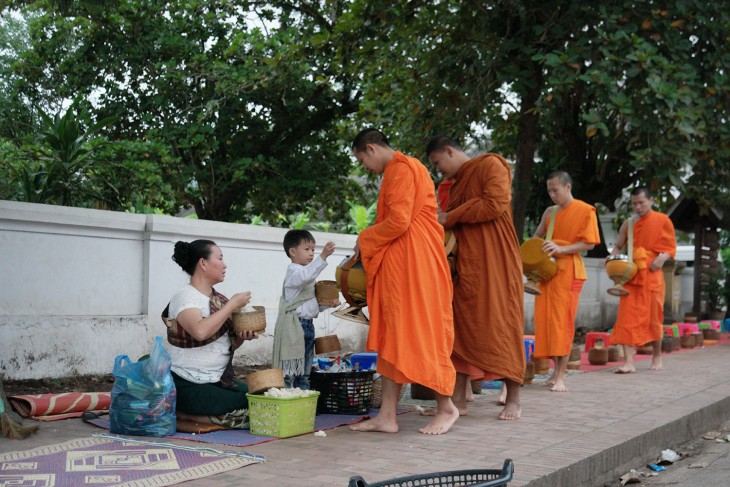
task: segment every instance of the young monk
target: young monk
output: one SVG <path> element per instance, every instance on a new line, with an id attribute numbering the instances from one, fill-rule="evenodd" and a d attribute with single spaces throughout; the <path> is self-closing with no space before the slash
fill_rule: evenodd
<path id="1" fill-rule="evenodd" d="M 444 176 L 453 179 L 447 210 L 439 213 L 439 222 L 455 233 L 459 248 L 456 266 L 458 277 L 455 285 L 453 302 L 455 337 L 452 359 L 457 372 L 453 401 L 462 416 L 467 414 L 465 391 L 467 380 L 482 380 L 503 379 L 507 386 L 506 405 L 499 415 L 499 419 L 510 420 L 518 419 L 521 414 L 519 392 L 525 369 L 523 334 L 524 323 L 522 270 L 518 243 L 512 219 L 511 202 L 511 173 L 508 163 L 498 154 L 486 154 L 471 159 L 455 141 L 445 136 L 437 136 L 428 143 L 426 151 L 430 161 Z"/>
<path id="2" fill-rule="evenodd" d="M 542 247 L 542 251 L 554 258 L 558 268 L 556 275 L 551 279 L 540 284 L 541 295 L 535 297 L 535 356 L 542 358 L 552 357 L 554 362 L 553 375 L 547 381 L 551 391 L 564 392 L 568 390 L 565 383 L 568 362 L 575 331 L 574 323 L 581 290 L 587 275 L 580 252 L 591 250 L 600 240 L 595 207 L 572 197 L 572 180 L 568 173 L 561 171 L 555 171 L 549 175 L 547 182 L 547 190 L 555 206 L 547 208 L 533 237 L 547 239 Z M 552 235 L 547 235 L 553 218 L 555 219 Z"/>
<path id="3" fill-rule="evenodd" d="M 614 372 L 618 374 L 635 373 L 634 357 L 635 347 L 651 342 L 653 350 L 651 370 L 662 370 L 661 347 L 665 285 L 662 269 L 665 262 L 676 255 L 676 241 L 674 227 L 668 215 L 652 210 L 654 200 L 648 188 L 642 186 L 634 189 L 631 193 L 631 204 L 637 216 L 623 223 L 614 248 L 609 256 L 617 255 L 628 242 L 629 225 L 633 224 L 633 259 L 638 267 L 637 275 L 623 286 L 630 294 L 620 298 L 618 314 L 610 339 L 611 343 L 623 345 L 625 363 Z"/>
<path id="4" fill-rule="evenodd" d="M 383 175 L 377 207 L 377 216 L 374 224 L 360 233 L 355 250 L 360 255 L 367 278 L 367 298 L 370 320 L 367 348 L 378 352 L 377 370 L 383 377 L 382 401 L 380 411 L 373 419 L 349 427 L 356 431 L 397 432 L 396 408 L 403 383 L 418 383 L 435 390 L 439 413 L 420 431 L 425 434 L 444 434 L 460 416 L 450 398 L 453 392 L 455 373 L 450 357 L 453 344 L 452 285 L 443 242 L 443 229 L 438 222 L 434 184 L 427 169 L 417 160 L 392 149 L 383 133 L 374 129 L 365 129 L 356 136 L 352 146 L 355 157 L 370 172 Z"/>

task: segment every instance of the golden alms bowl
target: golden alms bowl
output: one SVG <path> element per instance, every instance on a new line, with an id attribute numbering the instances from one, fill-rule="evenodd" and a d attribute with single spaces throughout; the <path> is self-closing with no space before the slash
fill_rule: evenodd
<path id="1" fill-rule="evenodd" d="M 626 296 L 630 294 L 623 286 L 635 277 L 638 271 L 638 267 L 635 262 L 629 261 L 628 255 L 622 254 L 618 254 L 606 260 L 605 269 L 610 279 L 614 282 L 614 286 L 606 291 L 613 296 Z"/>

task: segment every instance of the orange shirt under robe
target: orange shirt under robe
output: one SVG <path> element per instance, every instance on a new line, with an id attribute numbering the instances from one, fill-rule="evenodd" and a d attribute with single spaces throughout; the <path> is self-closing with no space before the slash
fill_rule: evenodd
<path id="1" fill-rule="evenodd" d="M 634 223 L 634 259 L 639 269 L 636 276 L 623 287 L 631 294 L 620 298 L 617 320 L 612 331 L 610 343 L 637 346 L 662 339 L 663 310 L 665 291 L 665 283 L 662 269 L 651 271 L 649 267 L 654 258 L 660 253 L 668 253 L 673 259 L 676 252 L 676 241 L 674 227 L 668 216 L 654 210 Z"/>
<path id="2" fill-rule="evenodd" d="M 524 322 L 522 269 L 517 238 L 512 218 L 511 201 L 511 174 L 509 164 L 499 154 L 485 154 L 472 159 L 463 164 L 456 175 L 449 193 L 449 204 L 445 228 L 452 229 L 457 238 L 458 252 L 456 267 L 458 275 L 454 289 L 454 315 L 455 337 L 453 356 L 459 372 L 472 374 L 459 366 L 462 361 L 485 372 L 484 377 L 506 378 L 522 384 L 525 368 L 523 334 Z"/>
<path id="3" fill-rule="evenodd" d="M 367 348 L 378 352 L 377 371 L 398 383 L 419 383 L 447 396 L 452 394 L 455 381 L 455 370 L 450 358 L 454 339 L 451 277 L 444 250 L 443 229 L 438 222 L 434 184 L 426 167 L 417 160 L 396 151 L 393 159 L 386 166 L 379 195 L 376 222 L 359 235 L 359 245 L 363 264 L 367 277 L 367 298 L 370 321 Z"/>
<path id="4" fill-rule="evenodd" d="M 570 354 L 575 332 L 574 324 L 582 283 L 587 277 L 584 263 L 579 253 L 555 255 L 558 271 L 553 278 L 539 285 L 542 295 L 535 297 L 535 356 L 543 358 L 555 356 L 565 356 Z M 574 199 L 569 205 L 557 212 L 552 238 L 557 245 L 566 245 L 581 242 L 592 244 L 600 244 L 600 237 L 595 208 L 580 200 Z M 547 214 L 546 225 L 550 224 L 551 214 Z"/>

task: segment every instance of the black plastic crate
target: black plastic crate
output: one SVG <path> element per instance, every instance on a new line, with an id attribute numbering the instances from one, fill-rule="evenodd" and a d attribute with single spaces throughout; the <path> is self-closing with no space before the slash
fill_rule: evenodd
<path id="1" fill-rule="evenodd" d="M 347 487 L 503 487 L 512 480 L 514 469 L 512 459 L 506 459 L 501 470 L 491 469 L 465 470 L 441 472 L 404 477 L 372 483 L 368 483 L 360 476 L 352 476 Z"/>
<path id="2" fill-rule="evenodd" d="M 372 402 L 372 392 L 374 371 L 330 372 L 318 372 L 312 371 L 310 378 L 310 388 L 320 392 L 317 407 L 317 413 L 340 414 L 365 414 L 370 411 Z"/>

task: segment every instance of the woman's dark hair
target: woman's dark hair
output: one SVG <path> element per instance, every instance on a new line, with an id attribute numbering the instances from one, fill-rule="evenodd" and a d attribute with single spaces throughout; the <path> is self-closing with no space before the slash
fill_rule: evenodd
<path id="1" fill-rule="evenodd" d="M 210 240 L 196 240 L 191 242 L 178 241 L 175 245 L 172 260 L 176 262 L 185 272 L 192 276 L 194 272 L 199 259 L 203 258 L 207 260 L 212 251 L 211 247 L 217 244 Z"/>

